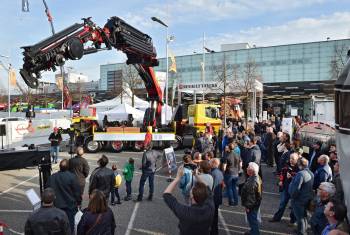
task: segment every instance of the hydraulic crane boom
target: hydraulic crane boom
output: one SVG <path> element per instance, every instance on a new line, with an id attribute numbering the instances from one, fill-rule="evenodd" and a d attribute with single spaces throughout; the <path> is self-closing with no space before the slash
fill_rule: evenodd
<path id="1" fill-rule="evenodd" d="M 110 50 L 114 48 L 123 52 L 127 55 L 127 64 L 131 64 L 135 67 L 145 84 L 146 89 L 151 106 L 150 110 L 145 114 L 144 125 L 156 127 L 160 123 L 155 119 L 159 119 L 161 115 L 162 93 L 152 67 L 158 66 L 159 62 L 156 58 L 156 54 L 151 37 L 145 34 L 128 24 L 120 18 L 114 16 L 109 19 L 103 28 L 98 27 L 90 18 L 83 19 L 83 23 L 76 23 L 52 36 L 45 39 L 35 45 L 23 47 L 24 62 L 23 67 L 20 71 L 21 76 L 29 87 L 34 88 L 38 87 L 38 80 L 41 76 L 41 72 L 49 70 L 56 71 L 56 67 L 64 64 L 66 60 L 78 60 L 87 54 L 95 53 L 102 50 Z M 92 46 L 85 46 L 91 41 Z"/>

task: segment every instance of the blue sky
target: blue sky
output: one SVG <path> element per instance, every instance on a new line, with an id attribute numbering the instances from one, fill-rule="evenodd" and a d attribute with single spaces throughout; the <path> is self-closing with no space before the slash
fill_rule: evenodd
<path id="1" fill-rule="evenodd" d="M 206 46 L 214 50 L 219 50 L 222 43 L 247 42 L 252 45 L 263 46 L 325 40 L 328 36 L 332 39 L 350 38 L 350 6 L 348 0 L 224 0 L 131 0 L 127 1 L 109 0 L 46 0 L 51 10 L 56 31 L 61 30 L 76 22 L 81 22 L 81 18 L 90 16 L 98 25 L 103 26 L 109 16 L 119 16 L 132 25 L 151 36 L 157 49 L 159 57 L 165 57 L 165 28 L 152 21 L 150 17 L 155 16 L 161 19 L 169 25 L 170 34 L 175 35 L 175 41 L 170 44 L 170 48 L 178 55 L 190 54 L 194 51 L 201 51 L 203 31 L 206 35 Z M 2 0 L 0 7 L 0 54 L 9 55 L 11 63 L 18 70 L 22 65 L 21 46 L 34 44 L 51 35 L 50 27 L 44 12 L 44 7 L 41 0 L 29 0 L 30 12 L 26 13 L 21 12 L 21 0 Z M 99 64 L 122 62 L 126 59 L 123 54 L 114 50 L 109 52 L 102 52 L 86 56 L 79 61 L 72 61 L 66 64 L 74 69 L 74 71 L 88 75 L 90 80 L 97 80 L 99 76 Z M 6 88 L 7 75 L 0 68 L 0 88 Z M 53 81 L 54 74 L 50 72 L 43 73 L 43 79 Z"/>

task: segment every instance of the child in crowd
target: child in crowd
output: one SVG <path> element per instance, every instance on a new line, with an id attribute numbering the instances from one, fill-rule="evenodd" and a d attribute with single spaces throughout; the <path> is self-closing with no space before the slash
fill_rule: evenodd
<path id="1" fill-rule="evenodd" d="M 125 180 L 126 189 L 127 195 L 124 199 L 126 201 L 128 201 L 132 199 L 131 196 L 131 192 L 132 188 L 131 187 L 131 183 L 133 178 L 134 170 L 134 160 L 133 158 L 129 158 L 128 163 L 124 166 L 123 173 Z"/>
<path id="2" fill-rule="evenodd" d="M 115 179 L 115 183 L 114 188 L 111 193 L 111 205 L 120 204 L 121 204 L 120 199 L 119 191 L 118 190 L 122 182 L 122 178 L 120 174 L 119 174 L 117 170 L 117 167 L 114 163 L 112 166 L 112 169 L 114 173 Z M 115 202 L 115 195 L 117 198 L 117 202 Z"/>

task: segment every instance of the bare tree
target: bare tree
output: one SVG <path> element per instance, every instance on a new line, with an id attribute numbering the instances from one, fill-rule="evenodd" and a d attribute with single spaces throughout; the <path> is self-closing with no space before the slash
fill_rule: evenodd
<path id="1" fill-rule="evenodd" d="M 242 69 L 238 66 L 237 65 L 233 66 L 232 72 L 232 76 L 233 80 L 230 84 L 230 88 L 234 90 L 236 90 L 241 93 L 241 95 L 245 98 L 246 102 L 246 116 L 249 117 L 251 108 L 250 106 L 251 102 L 250 95 L 251 94 L 255 91 L 255 82 L 256 80 L 261 81 L 262 79 L 258 66 L 253 58 L 248 58 Z"/>
<path id="2" fill-rule="evenodd" d="M 126 88 L 130 88 L 130 89 L 132 93 L 132 107 L 134 107 L 135 103 L 135 93 L 137 89 L 141 89 L 144 88 L 144 83 L 138 73 L 136 69 L 131 65 L 128 65 L 123 68 L 122 81 L 122 87 L 121 98 L 126 91 Z M 123 85 L 125 84 L 126 86 Z"/>
<path id="3" fill-rule="evenodd" d="M 222 61 L 222 65 L 216 66 L 215 65 L 216 78 L 214 79 L 215 81 L 218 85 L 217 87 L 223 95 L 223 103 L 224 107 L 221 108 L 222 112 L 222 114 L 220 114 L 224 116 L 224 127 L 226 127 L 227 113 L 227 106 L 226 101 L 228 86 L 228 81 L 233 75 L 233 71 L 230 71 L 228 68 L 226 60 L 226 55 L 224 54 Z"/>
<path id="4" fill-rule="evenodd" d="M 338 44 L 334 45 L 334 49 L 333 56 L 330 62 L 330 74 L 331 80 L 337 80 L 337 79 L 346 63 L 346 56 L 348 48 L 344 43 L 340 44 L 341 45 Z"/>

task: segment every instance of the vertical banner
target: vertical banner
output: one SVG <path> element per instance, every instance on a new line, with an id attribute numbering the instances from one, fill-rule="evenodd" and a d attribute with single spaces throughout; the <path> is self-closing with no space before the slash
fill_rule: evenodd
<path id="1" fill-rule="evenodd" d="M 63 78 L 61 77 L 56 77 L 56 84 L 58 88 L 58 89 L 62 91 L 63 87 Z"/>
<path id="2" fill-rule="evenodd" d="M 158 81 L 158 83 L 163 93 L 164 93 L 165 87 L 166 77 L 166 73 L 164 72 L 155 72 L 156 77 Z"/>
<path id="3" fill-rule="evenodd" d="M 171 60 L 171 64 L 169 68 L 169 72 L 172 72 L 177 73 L 177 70 L 175 57 L 171 50 L 169 50 L 170 60 Z"/>
<path id="4" fill-rule="evenodd" d="M 9 72 L 10 85 L 14 87 L 15 85 L 16 87 L 16 71 L 14 69 L 10 69 Z"/>

